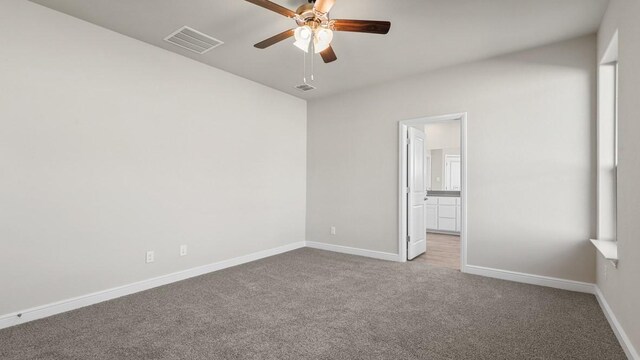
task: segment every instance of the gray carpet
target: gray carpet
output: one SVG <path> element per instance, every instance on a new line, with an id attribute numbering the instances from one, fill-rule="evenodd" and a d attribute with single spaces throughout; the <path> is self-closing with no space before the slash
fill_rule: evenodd
<path id="1" fill-rule="evenodd" d="M 432 267 L 422 262 L 402 264 L 309 249 L 302 249 L 291 252 L 0 331 L 0 359 L 626 359 L 594 296 L 462 274 L 454 270 Z"/>

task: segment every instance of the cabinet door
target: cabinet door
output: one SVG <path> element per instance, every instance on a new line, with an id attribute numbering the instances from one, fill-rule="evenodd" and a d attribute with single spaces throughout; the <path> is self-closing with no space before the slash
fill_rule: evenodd
<path id="1" fill-rule="evenodd" d="M 440 205 L 456 205 L 456 199 L 458 198 L 450 197 L 440 197 L 438 203 Z"/>
<path id="2" fill-rule="evenodd" d="M 456 206 L 448 205 L 439 205 L 438 212 L 439 219 L 440 218 L 448 218 L 455 219 L 456 215 Z"/>
<path id="3" fill-rule="evenodd" d="M 438 229 L 444 231 L 455 231 L 456 227 L 456 220 L 451 218 L 439 218 L 438 221 Z"/>
<path id="4" fill-rule="evenodd" d="M 457 206 L 456 227 L 456 231 L 459 232 L 461 231 L 461 206 L 459 205 Z"/>
<path id="5" fill-rule="evenodd" d="M 427 205 L 426 208 L 426 228 L 429 229 L 437 230 L 438 228 L 438 209 L 437 205 Z"/>
<path id="6" fill-rule="evenodd" d="M 426 204 L 429 205 L 438 205 L 439 201 L 439 198 L 437 197 L 431 196 L 427 196 L 426 199 Z"/>
<path id="7" fill-rule="evenodd" d="M 459 191 L 461 186 L 461 164 L 460 155 L 445 155 L 445 190 L 450 190 Z"/>

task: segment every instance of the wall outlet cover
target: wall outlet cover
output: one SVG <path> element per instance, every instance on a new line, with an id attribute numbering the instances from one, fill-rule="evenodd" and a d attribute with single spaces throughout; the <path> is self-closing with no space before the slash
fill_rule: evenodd
<path id="1" fill-rule="evenodd" d="M 146 254 L 146 263 L 149 263 L 154 262 L 154 251 L 147 251 Z"/>

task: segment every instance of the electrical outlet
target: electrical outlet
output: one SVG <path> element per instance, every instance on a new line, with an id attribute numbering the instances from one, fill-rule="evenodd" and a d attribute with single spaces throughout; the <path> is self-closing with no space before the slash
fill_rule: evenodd
<path id="1" fill-rule="evenodd" d="M 146 254 L 146 263 L 149 263 L 154 262 L 154 251 L 147 251 Z"/>
<path id="2" fill-rule="evenodd" d="M 187 245 L 181 245 L 180 248 L 180 256 L 184 256 L 187 255 Z"/>
<path id="3" fill-rule="evenodd" d="M 330 230 L 330 234 L 332 235 L 336 235 L 336 228 L 335 226 L 331 226 Z"/>

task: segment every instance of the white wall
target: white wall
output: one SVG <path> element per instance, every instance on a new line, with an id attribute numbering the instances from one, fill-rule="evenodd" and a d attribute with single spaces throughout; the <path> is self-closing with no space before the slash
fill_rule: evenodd
<path id="1" fill-rule="evenodd" d="M 618 217 L 617 235 L 619 260 L 618 269 L 614 268 L 600 256 L 598 256 L 597 273 L 597 283 L 614 313 L 636 350 L 636 355 L 640 350 L 640 312 L 637 307 L 640 302 L 640 221 L 640 192 L 638 188 L 640 180 L 640 142 L 637 138 L 640 134 L 640 107 L 638 87 L 640 83 L 640 11 L 640 2 L 636 0 L 611 0 L 598 35 L 598 59 L 600 59 L 616 29 L 619 31 L 619 107 L 618 111 L 619 137 L 618 189 L 617 203 Z"/>
<path id="2" fill-rule="evenodd" d="M 427 135 L 426 149 L 447 149 L 460 148 L 460 121 L 458 120 L 444 122 L 432 123 L 424 125 L 424 130 Z"/>
<path id="3" fill-rule="evenodd" d="M 308 105 L 308 155 L 307 240 L 386 252 L 397 253 L 398 121 L 432 115 L 468 112 L 469 219 L 468 260 L 469 264 L 574 280 L 591 282 L 595 281 L 594 250 L 587 240 L 593 232 L 595 201 L 595 172 L 592 149 L 595 145 L 595 71 L 596 42 L 594 35 L 576 39 L 510 55 L 448 69 L 378 86 L 311 101 Z M 329 228 L 336 225 L 337 235 L 329 236 Z"/>
<path id="4" fill-rule="evenodd" d="M 205 264 L 305 240 L 306 108 L 305 101 L 23 0 L 0 1 L 0 53 L 0 298 L 0 315 Z M 156 263 L 143 263 L 148 248 L 156 251 Z M 189 255 L 178 257 L 179 244 L 189 244 Z"/>
<path id="5" fill-rule="evenodd" d="M 426 135 L 426 142 L 425 151 L 431 159 L 431 172 L 430 170 L 431 180 L 429 190 L 444 190 L 444 166 L 446 155 L 460 155 L 460 151 L 461 129 L 459 120 L 449 121 L 425 124 L 423 128 Z"/>

